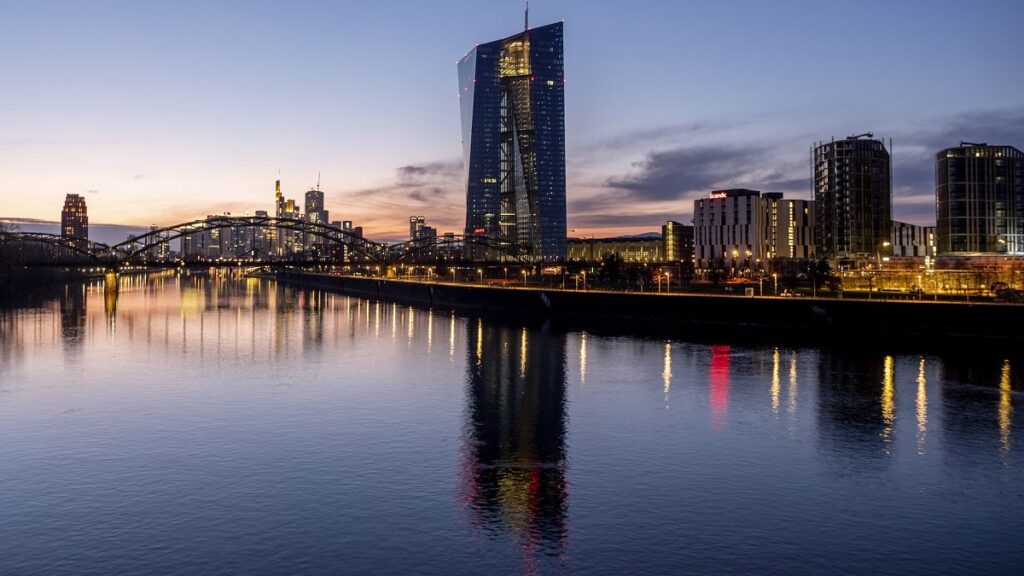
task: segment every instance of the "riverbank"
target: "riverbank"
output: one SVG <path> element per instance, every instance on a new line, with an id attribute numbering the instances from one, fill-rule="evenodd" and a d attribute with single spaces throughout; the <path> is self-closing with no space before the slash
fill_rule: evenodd
<path id="1" fill-rule="evenodd" d="M 1010 347 L 1024 343 L 1024 333 L 1019 328 L 1024 320 L 1024 306 L 1011 304 L 797 298 L 632 293 L 487 286 L 436 282 L 425 282 L 293 272 L 278 273 L 278 280 L 289 284 L 402 303 L 524 318 L 544 319 L 588 330 L 632 333 L 639 332 L 688 338 L 787 339 L 802 343 L 838 343 L 857 346 L 880 343 L 920 346 L 977 345 L 985 347 Z"/>

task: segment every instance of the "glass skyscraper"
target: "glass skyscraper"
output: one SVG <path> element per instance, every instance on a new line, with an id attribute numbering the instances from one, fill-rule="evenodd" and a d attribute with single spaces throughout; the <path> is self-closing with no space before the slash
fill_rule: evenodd
<path id="1" fill-rule="evenodd" d="M 973 144 L 964 142 L 959 147 L 949 148 L 936 153 L 936 199 L 938 254 L 1007 254 L 1018 255 L 1024 253 L 1024 153 L 1014 147 L 982 144 Z"/>
<path id="2" fill-rule="evenodd" d="M 502 250 L 486 248 L 467 241 L 468 256 L 474 259 L 494 260 L 508 258 L 508 252 L 532 261 L 563 261 L 566 253 L 566 199 L 563 54 L 563 24 L 556 23 L 523 32 L 498 41 L 478 45 L 458 63 L 467 201 L 466 236 L 485 236 L 500 243 Z"/>

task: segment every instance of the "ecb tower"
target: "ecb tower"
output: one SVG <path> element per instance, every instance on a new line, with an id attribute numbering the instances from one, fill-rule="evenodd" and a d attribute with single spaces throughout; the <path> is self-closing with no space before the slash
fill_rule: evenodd
<path id="1" fill-rule="evenodd" d="M 525 31 L 501 40 L 478 45 L 458 63 L 467 208 L 465 235 L 482 237 L 478 243 L 467 238 L 467 256 L 477 260 L 507 260 L 513 254 L 523 259 L 540 262 L 564 260 L 566 253 L 566 200 L 563 49 L 563 24 L 557 23 Z"/>

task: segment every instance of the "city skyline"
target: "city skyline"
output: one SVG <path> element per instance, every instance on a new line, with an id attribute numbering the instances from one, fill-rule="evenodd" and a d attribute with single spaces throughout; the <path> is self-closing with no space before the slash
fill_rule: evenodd
<path id="1" fill-rule="evenodd" d="M 0 144 L 0 166 L 12 191 L 0 217 L 52 220 L 66 193 L 85 195 L 95 224 L 169 224 L 213 214 L 271 209 L 271 183 L 281 169 L 287 195 L 300 198 L 322 171 L 327 211 L 364 224 L 370 237 L 402 237 L 409 213 L 423 214 L 442 231 L 460 231 L 465 212 L 456 78 L 451 67 L 475 41 L 514 34 L 522 23 L 521 2 L 482 7 L 465 1 L 430 7 L 394 1 L 387 6 L 330 7 L 307 3 L 295 9 L 233 5 L 162 8 L 115 4 L 93 7 L 54 4 L 11 7 L 9 22 L 17 23 L 0 44 L 22 56 L 0 65 L 12 88 L 0 98 L 11 124 Z M 885 7 L 885 19 L 847 14 L 833 21 L 807 3 L 768 8 L 749 3 L 739 10 L 711 6 L 650 4 L 644 10 L 553 0 L 530 6 L 534 24 L 566 20 L 566 122 L 568 225 L 578 235 L 606 236 L 656 230 L 667 219 L 690 220 L 694 198 L 717 188 L 747 187 L 810 199 L 809 149 L 814 142 L 870 131 L 893 138 L 893 218 L 927 224 L 935 222 L 934 153 L 965 140 L 1020 147 L 1024 127 L 1023 78 L 998 73 L 999 56 L 1022 48 L 1010 24 L 1022 9 L 1012 2 L 993 2 L 967 15 L 954 3 Z M 815 28 L 813 18 L 831 21 L 828 30 Z M 37 42 L 45 26 L 48 43 Z"/>

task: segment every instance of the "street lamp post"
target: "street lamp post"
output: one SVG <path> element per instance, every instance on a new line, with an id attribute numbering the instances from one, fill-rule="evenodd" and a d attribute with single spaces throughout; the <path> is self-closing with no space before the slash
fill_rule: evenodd
<path id="1" fill-rule="evenodd" d="M 482 268 L 478 268 L 477 272 L 478 272 L 481 286 L 483 283 L 483 274 L 484 272 Z"/>
<path id="2" fill-rule="evenodd" d="M 773 273 L 772 276 L 773 276 L 774 286 L 774 295 L 778 297 L 778 277 L 777 273 Z"/>

